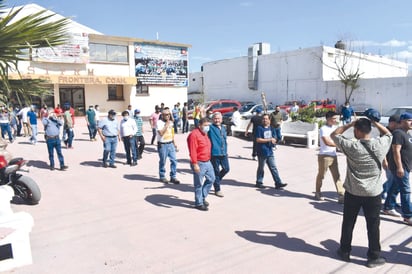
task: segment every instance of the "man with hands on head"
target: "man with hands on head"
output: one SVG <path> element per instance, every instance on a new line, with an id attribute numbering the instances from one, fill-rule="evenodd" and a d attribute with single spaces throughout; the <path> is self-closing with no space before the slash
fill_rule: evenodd
<path id="1" fill-rule="evenodd" d="M 338 148 L 346 155 L 347 161 L 347 172 L 345 181 L 343 185 L 345 189 L 344 199 L 343 220 L 341 228 L 340 248 L 338 250 L 338 256 L 343 260 L 349 262 L 350 256 L 353 231 L 359 211 L 362 208 L 366 221 L 368 240 L 367 267 L 374 267 L 385 264 L 386 260 L 380 256 L 381 249 L 380 242 L 380 217 L 382 185 L 381 178 L 381 165 L 390 147 L 392 140 L 392 135 L 389 130 L 379 123 L 380 115 L 376 110 L 371 110 L 366 115 L 369 119 L 365 118 L 361 118 L 343 126 L 339 127 L 331 133 L 331 137 Z M 355 139 L 348 139 L 341 134 L 353 126 Z M 382 136 L 375 138 L 371 138 L 372 123 L 380 132 Z"/>

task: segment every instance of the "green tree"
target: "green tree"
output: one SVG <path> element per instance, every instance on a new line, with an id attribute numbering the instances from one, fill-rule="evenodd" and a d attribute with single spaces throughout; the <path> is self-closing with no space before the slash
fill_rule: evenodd
<path id="1" fill-rule="evenodd" d="M 55 19 L 56 14 L 51 14 L 46 10 L 41 11 L 21 18 L 18 16 L 24 7 L 14 8 L 7 12 L 5 11 L 6 7 L 3 0 L 0 0 L 0 102 L 7 103 L 12 94 L 16 96 L 19 100 L 30 101 L 30 96 L 35 95 L 40 96 L 45 93 L 49 92 L 45 87 L 45 81 L 34 79 L 23 79 L 11 80 L 8 76 L 9 72 L 16 72 L 20 75 L 18 68 L 18 62 L 24 60 L 29 60 L 33 49 L 48 47 L 64 44 L 68 39 L 67 27 L 70 21 L 69 18 Z"/>

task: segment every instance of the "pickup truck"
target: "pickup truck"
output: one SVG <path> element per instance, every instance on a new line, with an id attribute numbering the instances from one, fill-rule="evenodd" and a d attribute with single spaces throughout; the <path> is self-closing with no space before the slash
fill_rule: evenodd
<path id="1" fill-rule="evenodd" d="M 327 99 L 325 100 L 313 100 L 307 105 L 310 106 L 315 106 L 313 107 L 317 110 L 324 109 L 329 109 L 335 111 L 336 111 L 337 107 L 336 104 L 336 100 L 333 100 Z"/>

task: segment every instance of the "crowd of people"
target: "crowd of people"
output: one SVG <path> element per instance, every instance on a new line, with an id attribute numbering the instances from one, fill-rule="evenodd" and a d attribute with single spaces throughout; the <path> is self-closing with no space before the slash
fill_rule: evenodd
<path id="1" fill-rule="evenodd" d="M 408 132 L 412 127 L 412 113 L 390 116 L 388 128 L 381 126 L 377 112 L 366 113 L 367 118 L 346 119 L 342 126 L 338 126 L 339 114 L 329 110 L 325 115 L 326 122 L 320 129 L 320 147 L 318 155 L 318 171 L 315 181 L 315 200 L 322 201 L 323 197 L 321 189 L 327 170 L 331 172 L 338 196 L 338 202 L 344 205 L 340 244 L 337 254 L 343 261 L 350 261 L 351 244 L 353 231 L 359 211 L 363 210 L 367 225 L 369 245 L 367 267 L 373 267 L 385 264 L 385 259 L 380 256 L 380 240 L 379 236 L 380 214 L 403 218 L 405 224 L 412 225 L 412 205 L 410 199 L 409 173 L 412 167 L 412 144 Z M 202 211 L 209 210 L 209 203 L 206 199 L 213 187 L 213 193 L 218 197 L 223 198 L 222 181 L 229 171 L 227 128 L 222 123 L 222 116 L 221 112 L 209 113 L 199 111 L 199 115 L 194 114 L 194 119 L 198 118 L 194 128 L 187 136 L 187 144 L 193 178 L 195 208 Z M 143 157 L 145 145 L 143 121 L 139 109 L 133 109 L 131 105 L 121 112 L 121 120 L 117 119 L 115 110 L 109 110 L 105 116 L 100 114 L 98 105 L 90 105 L 85 115 L 90 141 L 94 142 L 98 133 L 103 145 L 102 168 L 116 168 L 116 151 L 119 142 L 123 142 L 127 165 L 136 166 Z M 149 118 L 152 135 L 150 144 L 157 146 L 159 181 L 163 183 L 180 184 L 177 174 L 177 164 L 176 153 L 179 149 L 174 137 L 179 131 L 184 134 L 189 132 L 187 102 L 181 110 L 179 102 L 170 108 L 162 104 L 155 106 L 154 111 Z M 279 109 L 270 114 L 262 113 L 262 109 L 258 109 L 244 132 L 247 137 L 252 126 L 252 158 L 257 159 L 256 180 L 256 188 L 263 188 L 264 169 L 266 164 L 273 178 L 275 189 L 281 190 L 288 185 L 282 180 L 275 162 L 276 145 L 282 142 L 281 128 L 282 120 Z M 68 170 L 62 151 L 62 142 L 68 150 L 73 148 L 75 118 L 73 108 L 68 104 L 64 104 L 62 109 L 58 104 L 54 109 L 44 106 L 39 112 L 40 120 L 43 126 L 49 159 L 50 170 L 55 170 L 54 150 L 56 151 L 60 170 Z M 3 138 L 8 137 L 11 144 L 18 135 L 28 137 L 32 144 L 37 144 L 37 111 L 32 107 L 25 107 L 17 112 L 3 107 L 0 114 L 0 125 Z M 342 183 L 338 165 L 337 149 L 345 155 L 347 160 L 347 170 L 345 179 Z M 379 130 L 380 136 L 375 138 L 371 137 L 372 125 Z M 353 127 L 354 138 L 346 138 L 343 133 Z M 384 168 L 387 180 L 382 187 L 381 181 L 381 170 Z M 396 200 L 399 194 L 401 203 L 398 213 Z M 166 171 L 167 159 L 170 163 L 169 177 Z M 385 200 L 382 210 L 382 198 Z"/>

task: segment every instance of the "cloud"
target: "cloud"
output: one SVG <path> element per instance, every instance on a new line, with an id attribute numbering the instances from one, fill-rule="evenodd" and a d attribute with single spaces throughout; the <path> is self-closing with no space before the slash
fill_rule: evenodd
<path id="1" fill-rule="evenodd" d="M 249 7 L 253 5 L 253 3 L 251 2 L 241 2 L 240 5 L 242 7 Z"/>
<path id="2" fill-rule="evenodd" d="M 411 43 L 407 41 L 401 41 L 394 39 L 384 42 L 368 41 L 369 40 L 363 41 L 359 40 L 350 42 L 351 45 L 355 47 L 404 47 Z"/>

